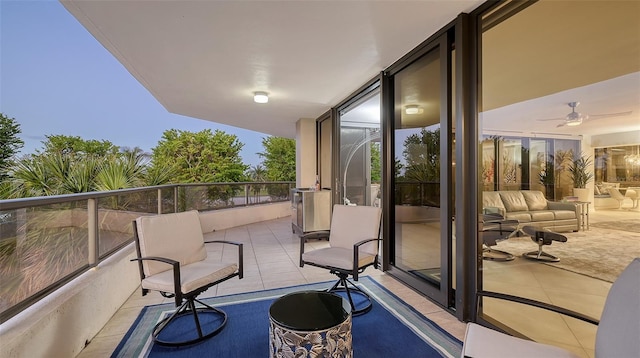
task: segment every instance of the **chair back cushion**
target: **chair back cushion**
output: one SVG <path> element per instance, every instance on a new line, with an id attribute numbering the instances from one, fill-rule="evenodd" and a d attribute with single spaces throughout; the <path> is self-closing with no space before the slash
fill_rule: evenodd
<path id="1" fill-rule="evenodd" d="M 595 357 L 637 357 L 640 352 L 640 258 L 635 258 L 620 275 L 613 284 L 608 294 L 596 335 Z"/>
<path id="2" fill-rule="evenodd" d="M 334 205 L 332 216 L 330 235 L 329 242 L 331 247 L 338 247 L 353 250 L 353 245 L 358 242 L 367 239 L 378 238 L 381 221 L 381 211 L 380 207 L 366 206 Z M 360 251 L 374 255 L 378 253 L 379 242 L 374 241 L 360 246 Z"/>
<path id="3" fill-rule="evenodd" d="M 140 217 L 136 219 L 137 233 L 142 257 L 162 257 L 179 261 L 181 265 L 185 265 L 204 260 L 207 256 L 198 211 L 194 210 L 185 212 Z M 171 265 L 155 261 L 143 260 L 143 270 L 146 276 L 150 276 L 160 272 L 172 269 Z"/>

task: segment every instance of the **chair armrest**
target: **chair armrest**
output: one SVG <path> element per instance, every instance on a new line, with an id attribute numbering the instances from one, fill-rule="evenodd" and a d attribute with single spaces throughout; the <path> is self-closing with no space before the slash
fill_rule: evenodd
<path id="1" fill-rule="evenodd" d="M 228 244 L 238 246 L 238 267 L 239 279 L 243 279 L 243 243 L 236 242 L 232 241 L 222 240 L 210 240 L 212 241 L 207 241 L 203 242 L 206 244 L 211 243 L 217 243 Z"/>
<path id="2" fill-rule="evenodd" d="M 302 256 L 304 252 L 306 240 L 314 238 L 315 239 L 319 239 L 329 237 L 330 233 L 330 231 L 323 230 L 321 231 L 317 231 L 302 235 L 299 236 L 300 240 L 299 264 L 300 267 L 304 267 L 304 263 L 302 259 Z"/>
<path id="3" fill-rule="evenodd" d="M 180 271 L 180 262 L 168 258 L 160 257 L 143 257 L 141 258 L 134 258 L 129 261 L 137 261 L 141 264 L 142 261 L 146 260 L 157 261 L 165 263 L 172 265 L 173 273 L 174 291 L 176 306 L 178 306 L 182 301 L 182 297 Z M 144 274 L 141 266 L 140 268 L 141 280 L 144 279 Z"/>
<path id="4" fill-rule="evenodd" d="M 549 210 L 562 210 L 573 211 L 577 213 L 578 209 L 576 204 L 569 202 L 559 202 L 549 201 L 547 202 Z"/>
<path id="5" fill-rule="evenodd" d="M 359 280 L 358 279 L 358 275 L 359 269 L 358 265 L 359 259 L 359 248 L 364 244 L 373 241 L 382 241 L 378 238 L 371 238 L 369 239 L 365 239 L 358 242 L 354 244 L 353 249 L 354 256 L 353 257 L 353 270 L 352 274 L 355 281 Z"/>
<path id="6" fill-rule="evenodd" d="M 522 304 L 528 305 L 564 315 L 592 324 L 597 325 L 599 324 L 599 320 L 571 310 L 550 304 L 521 297 L 507 294 L 487 291 L 481 291 L 477 292 L 477 297 L 486 297 L 510 301 Z M 477 303 L 479 304 L 479 299 Z"/>

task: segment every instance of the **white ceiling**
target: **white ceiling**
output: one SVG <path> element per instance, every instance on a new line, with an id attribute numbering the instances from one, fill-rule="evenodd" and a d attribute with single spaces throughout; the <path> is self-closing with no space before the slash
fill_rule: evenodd
<path id="1" fill-rule="evenodd" d="M 609 133 L 640 131 L 640 71 L 593 84 L 572 89 L 498 108 L 481 113 L 482 124 L 485 134 L 508 134 L 534 136 L 563 135 L 586 136 Z M 565 122 L 561 119 L 554 121 L 540 121 L 539 119 L 561 118 L 571 112 L 568 102 L 581 102 L 575 111 L 592 116 L 580 125 L 575 127 L 567 126 L 557 127 Z M 593 115 L 626 112 L 631 111 L 629 115 L 599 118 Z"/>
<path id="2" fill-rule="evenodd" d="M 374 1 L 102 1 L 60 0 L 63 4 L 102 45 L 116 57 L 137 80 L 144 85 L 169 112 L 289 138 L 295 138 L 295 122 L 301 118 L 317 118 L 461 13 L 473 11 L 483 0 Z M 253 104 L 252 95 L 254 91 L 270 92 L 269 104 Z"/>

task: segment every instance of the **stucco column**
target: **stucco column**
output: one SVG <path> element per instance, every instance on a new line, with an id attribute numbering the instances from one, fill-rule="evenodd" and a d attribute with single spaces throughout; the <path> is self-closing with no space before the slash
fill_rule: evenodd
<path id="1" fill-rule="evenodd" d="M 315 184 L 317 163 L 316 162 L 316 123 L 315 119 L 302 118 L 296 122 L 296 187 L 300 188 L 303 187 L 309 188 Z"/>

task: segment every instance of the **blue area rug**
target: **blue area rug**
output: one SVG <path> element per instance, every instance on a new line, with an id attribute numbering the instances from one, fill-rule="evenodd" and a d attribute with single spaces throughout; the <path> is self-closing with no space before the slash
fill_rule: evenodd
<path id="1" fill-rule="evenodd" d="M 323 290 L 330 286 L 333 282 L 325 282 L 284 288 L 210 298 L 203 301 L 225 311 L 228 315 L 227 325 L 219 334 L 198 344 L 176 348 L 159 346 L 152 341 L 150 335 L 155 324 L 175 308 L 173 304 L 164 304 L 145 307 L 113 353 L 111 357 L 205 357 L 269 357 L 269 321 L 268 312 L 270 304 L 277 298 L 287 293 L 305 290 Z M 461 342 L 401 300 L 372 279 L 366 276 L 357 281 L 358 286 L 369 293 L 374 300 L 372 310 L 366 314 L 354 317 L 352 331 L 354 357 L 459 357 L 461 352 Z"/>

